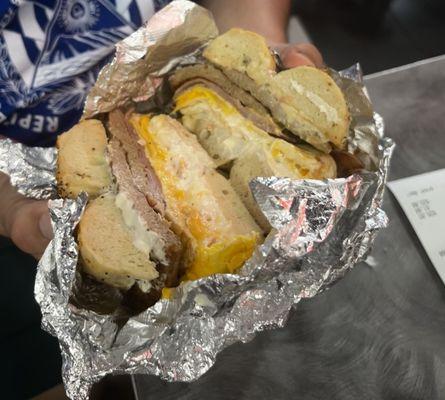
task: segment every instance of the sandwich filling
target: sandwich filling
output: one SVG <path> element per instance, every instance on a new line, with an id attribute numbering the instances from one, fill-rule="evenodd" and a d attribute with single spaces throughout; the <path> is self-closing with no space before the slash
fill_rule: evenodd
<path id="1" fill-rule="evenodd" d="M 247 151 L 252 152 L 264 153 L 271 168 L 270 173 L 274 176 L 281 176 L 297 179 L 306 178 L 319 179 L 335 177 L 336 173 L 335 162 L 331 157 L 308 146 L 301 146 L 293 145 L 281 139 L 272 137 L 257 127 L 249 120 L 241 115 L 238 110 L 213 90 L 200 86 L 193 86 L 176 95 L 176 110 L 182 114 L 182 122 L 191 132 L 195 133 L 200 143 L 215 160 L 217 166 L 221 166 L 243 157 Z"/>
<path id="2" fill-rule="evenodd" d="M 136 130 L 145 142 L 147 155 L 161 181 L 167 205 L 166 216 L 175 223 L 179 235 L 186 238 L 189 244 L 189 259 L 183 280 L 191 280 L 218 273 L 233 273 L 250 257 L 260 238 L 260 230 L 247 211 L 226 179 L 217 172 L 213 161 L 199 144 L 194 136 L 188 132 L 176 121 L 164 115 L 154 117 L 134 115 L 131 120 Z"/>
<path id="3" fill-rule="evenodd" d="M 256 142 L 272 140 L 270 136 L 259 128 L 251 121 L 243 117 L 236 108 L 213 90 L 199 85 L 188 88 L 175 96 L 176 106 L 175 110 L 181 112 L 183 125 L 189 130 L 197 135 L 199 142 L 215 161 L 217 167 L 222 166 L 237 158 L 249 147 L 254 146 Z"/>
<path id="4" fill-rule="evenodd" d="M 208 64 L 196 64 L 198 65 L 188 66 L 178 70 L 168 79 L 173 90 L 177 93 L 181 92 L 191 86 L 200 85 L 208 88 L 214 91 L 232 105 L 245 117 L 250 120 L 259 128 L 275 136 L 283 136 L 281 129 L 273 119 L 266 108 L 249 93 L 230 81 L 224 73 Z"/>
<path id="5" fill-rule="evenodd" d="M 112 172 L 115 179 L 117 195 L 116 200 L 116 206 L 121 210 L 124 221 L 134 239 L 134 246 L 145 254 L 152 260 L 156 261 L 161 277 L 167 286 L 175 285 L 182 266 L 182 244 L 179 239 L 170 228 L 170 224 L 164 217 L 166 206 L 161 183 L 153 167 L 146 156 L 144 147 L 138 143 L 139 137 L 127 120 L 123 113 L 119 111 L 114 111 L 110 113 L 107 127 L 110 133 L 109 146 L 108 146 Z"/>
<path id="6" fill-rule="evenodd" d="M 336 166 L 333 158 L 309 146 L 299 146 L 291 144 L 279 138 L 275 138 L 260 129 L 244 116 L 228 101 L 210 88 L 196 85 L 181 91 L 175 96 L 176 108 L 182 115 L 182 122 L 189 130 L 195 134 L 201 144 L 213 158 L 219 167 L 223 167 L 230 172 L 230 183 L 240 197 L 246 207 L 266 234 L 271 230 L 270 225 L 258 207 L 251 193 L 249 184 L 253 178 L 275 176 L 296 179 L 317 179 L 332 178 L 336 176 Z"/>

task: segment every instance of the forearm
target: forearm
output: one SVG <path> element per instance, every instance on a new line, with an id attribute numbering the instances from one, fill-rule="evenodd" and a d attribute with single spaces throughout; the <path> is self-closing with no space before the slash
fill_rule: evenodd
<path id="1" fill-rule="evenodd" d="M 239 27 L 256 32 L 267 38 L 269 42 L 278 43 L 287 41 L 286 32 L 290 12 L 291 0 L 201 0 L 200 4 L 209 9 L 213 14 L 219 29 L 223 32 L 233 27 Z"/>

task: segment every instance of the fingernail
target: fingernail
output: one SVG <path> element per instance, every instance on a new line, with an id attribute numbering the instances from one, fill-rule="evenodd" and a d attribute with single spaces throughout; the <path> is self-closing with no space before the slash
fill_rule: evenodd
<path id="1" fill-rule="evenodd" d="M 53 232 L 50 219 L 49 214 L 45 213 L 40 218 L 39 223 L 39 227 L 41 232 L 44 237 L 48 239 L 52 239 L 53 237 Z"/>

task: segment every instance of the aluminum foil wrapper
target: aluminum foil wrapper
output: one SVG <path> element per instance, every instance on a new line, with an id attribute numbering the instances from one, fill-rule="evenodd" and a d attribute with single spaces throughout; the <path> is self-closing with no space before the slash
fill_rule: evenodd
<path id="1" fill-rule="evenodd" d="M 0 139 L 0 171 L 10 176 L 11 184 L 17 188 L 20 193 L 28 197 L 38 199 L 47 199 L 56 195 L 56 180 L 55 176 L 57 152 L 55 148 L 29 147 L 6 138 Z"/>
<path id="2" fill-rule="evenodd" d="M 258 204 L 274 229 L 237 274 L 217 275 L 182 284 L 170 300 L 163 299 L 145 311 L 124 321 L 118 319 L 115 314 L 105 314 L 80 306 L 78 288 L 78 253 L 74 233 L 88 199 L 82 194 L 75 200 L 50 200 L 49 204 L 55 235 L 39 264 L 35 288 L 35 296 L 41 307 L 44 328 L 59 339 L 63 360 L 63 378 L 68 396 L 76 400 L 88 399 L 90 387 L 105 375 L 115 373 L 137 373 L 157 375 L 168 381 L 191 381 L 197 379 L 213 365 L 219 352 L 233 343 L 250 341 L 258 331 L 284 326 L 291 308 L 304 298 L 311 298 L 340 279 L 359 261 L 365 258 L 379 229 L 386 225 L 387 219 L 381 206 L 393 145 L 392 141 L 383 135 L 383 121 L 374 112 L 364 87 L 359 66 L 355 65 L 346 71 L 329 71 L 345 94 L 352 117 L 348 151 L 360 159 L 365 168 L 345 178 L 322 181 L 310 180 L 297 181 L 274 177 L 265 178 L 259 177 L 251 182 L 251 189 Z M 140 29 L 117 45 L 116 57 L 101 73 L 86 102 L 84 116 L 88 117 L 121 106 L 130 106 L 150 98 L 162 84 L 163 75 L 179 65 L 199 61 L 199 49 L 218 32 L 208 12 L 188 1 L 175 1 L 165 8 Z M 12 181 L 25 195 L 50 198 L 54 192 L 55 149 L 29 149 L 8 141 L 0 141 L 0 169 L 10 175 Z M 93 304 L 102 294 L 92 290 L 87 296 Z"/>
<path id="3" fill-rule="evenodd" d="M 174 1 L 152 17 L 144 26 L 116 45 L 116 53 L 114 59 L 102 69 L 94 86 L 88 95 L 84 109 L 84 117 L 88 118 L 100 113 L 109 111 L 119 106 L 130 106 L 133 102 L 146 100 L 152 96 L 161 81 L 158 77 L 180 65 L 194 62 L 196 51 L 211 39 L 219 34 L 215 22 L 207 10 L 189 1 Z"/>

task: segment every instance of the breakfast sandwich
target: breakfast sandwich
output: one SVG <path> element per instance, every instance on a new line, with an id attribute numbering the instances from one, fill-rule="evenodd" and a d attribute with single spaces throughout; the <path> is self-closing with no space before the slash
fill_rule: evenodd
<path id="1" fill-rule="evenodd" d="M 117 289 L 123 293 L 136 293 L 146 297 L 145 307 L 153 304 L 163 295 L 168 297 L 169 290 L 182 282 L 222 273 L 237 273 L 272 229 L 256 203 L 250 188 L 251 181 L 257 177 L 284 177 L 294 179 L 321 179 L 334 178 L 360 166 L 345 149 L 349 128 L 349 112 L 343 93 L 326 71 L 311 67 L 300 67 L 279 71 L 275 59 L 263 38 L 254 33 L 238 29 L 233 29 L 211 41 L 203 50 L 196 63 L 178 67 L 165 78 L 171 95 L 168 102 L 145 113 L 136 113 L 133 106 L 125 110 L 116 109 L 95 119 L 81 121 L 58 139 L 57 177 L 59 194 L 66 198 L 74 198 L 84 191 L 89 195 L 89 202 L 79 224 L 77 232 L 81 270 L 88 278 Z"/>

